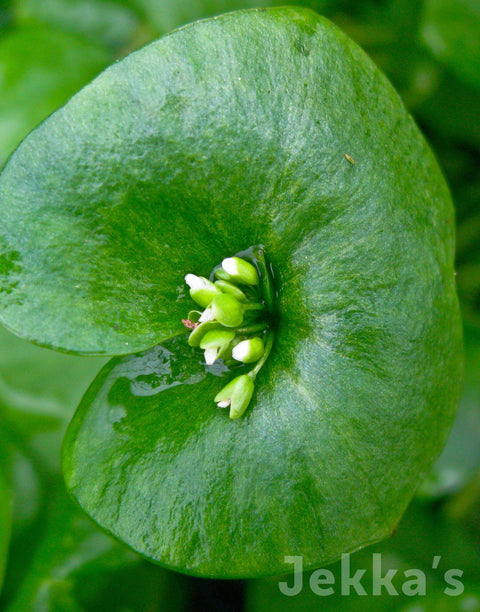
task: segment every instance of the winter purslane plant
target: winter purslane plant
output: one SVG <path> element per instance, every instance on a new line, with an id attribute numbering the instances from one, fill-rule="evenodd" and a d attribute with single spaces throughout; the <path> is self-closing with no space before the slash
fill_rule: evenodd
<path id="1" fill-rule="evenodd" d="M 113 65 L 28 136 L 9 160 L 0 178 L 0 319 L 9 329 L 33 342 L 62 351 L 115 356 L 93 382 L 73 418 L 64 441 L 63 468 L 68 489 L 84 510 L 102 527 L 148 558 L 178 570 L 203 576 L 242 577 L 285 572 L 284 555 L 302 554 L 305 567 L 317 566 L 392 533 L 415 490 L 443 446 L 457 402 L 461 369 L 461 327 L 454 280 L 454 217 L 449 192 L 431 152 L 391 85 L 359 48 L 328 21 L 307 10 L 289 8 L 237 12 L 182 28 Z"/>

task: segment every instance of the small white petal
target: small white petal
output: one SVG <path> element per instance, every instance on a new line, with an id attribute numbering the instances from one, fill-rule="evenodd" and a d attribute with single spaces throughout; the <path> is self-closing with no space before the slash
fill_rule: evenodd
<path id="1" fill-rule="evenodd" d="M 205 360 L 207 365 L 211 365 L 216 361 L 218 353 L 218 349 L 216 348 L 206 348 L 204 352 Z"/>
<path id="2" fill-rule="evenodd" d="M 248 340 L 244 340 L 235 346 L 232 351 L 232 355 L 235 360 L 243 362 L 249 353 L 250 345 Z"/>
<path id="3" fill-rule="evenodd" d="M 222 269 L 234 280 L 241 283 L 254 285 L 258 284 L 259 280 L 258 273 L 255 267 L 250 262 L 238 257 L 232 257 L 222 260 Z"/>
<path id="4" fill-rule="evenodd" d="M 222 262 L 222 268 L 229 274 L 233 276 L 237 275 L 239 272 L 237 259 L 233 257 L 229 258 L 225 258 Z"/>
<path id="5" fill-rule="evenodd" d="M 204 310 L 199 319 L 199 322 L 202 323 L 208 321 L 212 321 L 216 318 L 215 317 L 213 310 L 214 309 L 208 308 Z"/>
<path id="6" fill-rule="evenodd" d="M 187 274 L 185 277 L 185 281 L 188 286 L 193 290 L 209 288 L 205 278 L 200 277 L 193 274 Z"/>
<path id="7" fill-rule="evenodd" d="M 225 400 L 217 403 L 217 406 L 221 408 L 226 408 L 230 406 L 231 402 L 231 400 Z"/>

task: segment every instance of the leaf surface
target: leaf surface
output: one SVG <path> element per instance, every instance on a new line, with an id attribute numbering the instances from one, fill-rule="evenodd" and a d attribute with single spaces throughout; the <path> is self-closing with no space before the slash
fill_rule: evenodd
<path id="1" fill-rule="evenodd" d="M 76 352 L 119 354 L 143 349 L 180 332 L 185 309 L 185 272 L 206 273 L 225 256 L 254 244 L 264 244 L 290 297 L 313 287 L 329 270 L 322 307 L 325 313 L 335 293 L 369 292 L 364 282 L 371 271 L 370 290 L 384 276 L 383 293 L 393 284 L 433 275 L 439 288 L 453 285 L 448 276 L 453 243 L 451 205 L 444 182 L 427 147 L 393 90 L 356 46 L 331 25 L 309 11 L 283 10 L 241 12 L 184 28 L 115 64 L 30 135 L 13 156 L 0 178 L 0 210 L 4 222 L 0 236 L 1 318 L 10 329 L 40 344 Z M 345 159 L 345 152 L 357 162 L 354 166 Z M 357 264 L 361 253 L 367 267 Z M 434 214 L 427 215 L 427 200 Z"/>
<path id="2" fill-rule="evenodd" d="M 343 553 L 392 534 L 426 466 L 437 451 L 439 431 L 444 431 L 450 415 L 424 409 L 428 397 L 417 394 L 414 404 L 408 394 L 401 400 L 391 385 L 390 372 L 384 371 L 385 379 L 379 380 L 376 372 L 354 367 L 331 372 L 336 360 L 320 349 L 302 350 L 298 341 L 285 356 L 280 343 L 257 380 L 257 392 L 242 421 L 234 423 L 212 401 L 231 374 L 217 364 L 206 371 L 200 355 L 180 337 L 141 354 L 117 358 L 108 363 L 86 395 L 67 432 L 64 447 L 64 470 L 68 486 L 81 505 L 99 524 L 143 554 L 170 567 L 203 576 L 241 577 L 285 572 L 284 555 L 302 554 L 306 568 L 331 561 Z M 329 364 L 330 374 L 319 375 Z M 425 431 L 433 432 L 425 441 Z"/>

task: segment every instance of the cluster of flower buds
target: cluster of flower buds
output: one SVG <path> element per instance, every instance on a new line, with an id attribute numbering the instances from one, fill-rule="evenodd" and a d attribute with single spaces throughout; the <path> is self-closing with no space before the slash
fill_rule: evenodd
<path id="1" fill-rule="evenodd" d="M 223 359 L 226 364 L 232 363 L 257 364 L 251 371 L 233 379 L 217 394 L 214 400 L 220 408 L 230 407 L 230 419 L 239 418 L 246 410 L 253 394 L 255 377 L 265 361 L 271 346 L 267 331 L 268 325 L 265 321 L 265 305 L 262 300 L 259 274 L 254 265 L 241 257 L 231 257 L 223 260 L 221 266 L 214 271 L 213 280 L 191 274 L 186 275 L 185 280 L 190 289 L 190 296 L 204 311 L 192 310 L 182 322 L 191 331 L 188 341 L 190 346 L 203 349 L 206 365 L 212 365 L 217 359 Z"/>

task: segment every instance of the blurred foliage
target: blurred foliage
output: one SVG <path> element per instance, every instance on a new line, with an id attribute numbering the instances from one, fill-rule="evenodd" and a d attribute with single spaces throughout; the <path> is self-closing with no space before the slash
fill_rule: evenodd
<path id="1" fill-rule="evenodd" d="M 464 391 L 460 403 L 455 421 L 446 446 L 429 477 L 419 489 L 418 496 L 422 498 L 437 498 L 457 493 L 474 477 L 480 466 L 480 382 L 479 378 L 480 370 L 480 330 L 466 326 L 465 331 L 465 350 L 466 358 Z"/>
<path id="2" fill-rule="evenodd" d="M 12 502 L 12 493 L 11 488 L 2 471 L 0 469 L 0 554 L 0 588 L 1 590 L 7 559 L 8 549 L 10 533 Z"/>
<path id="3" fill-rule="evenodd" d="M 302 0 L 284 3 L 308 6 L 332 19 L 365 49 L 390 78 L 431 143 L 449 181 L 457 208 L 457 279 L 465 323 L 466 355 L 466 383 L 457 418 L 448 445 L 392 539 L 351 556 L 352 569 L 365 567 L 371 579 L 372 552 L 382 552 L 383 570 L 419 568 L 427 574 L 428 597 L 383 596 L 317 597 L 308 588 L 309 573 L 305 573 L 303 594 L 289 599 L 279 593 L 278 580 L 248 582 L 245 609 L 305 612 L 315 610 L 399 610 L 403 612 L 480 611 L 480 289 L 480 2 L 476 0 Z M 182 577 L 155 567 L 101 533 L 67 498 L 59 474 L 59 450 L 65 426 L 82 394 L 102 364 L 102 360 L 61 355 L 27 344 L 4 331 L 0 333 L 0 582 L 9 542 L 8 562 L 0 604 L 0 609 L 21 611 L 88 610 L 242 610 L 241 598 L 223 599 L 214 583 Z M 173 28 L 187 22 L 234 9 L 279 4 L 265 0 L 0 0 L 0 165 L 24 136 L 36 125 L 111 62 Z M 445 597 L 441 573 L 454 566 L 464 570 L 465 592 L 459 597 Z M 432 558 L 441 555 L 440 570 L 432 570 Z M 192 605 L 193 598 L 207 591 L 211 594 Z M 329 567 L 338 577 L 339 563 Z"/>
<path id="4" fill-rule="evenodd" d="M 63 103 L 107 64 L 108 56 L 102 49 L 86 41 L 75 38 L 65 32 L 53 30 L 38 24 L 18 28 L 6 33 L 0 40 L 0 166 L 8 155 L 19 142 L 35 125 Z"/>
<path id="5" fill-rule="evenodd" d="M 133 10 L 132 3 L 126 0 L 15 0 L 13 4 L 14 8 L 14 15 L 20 24 L 27 23 L 34 21 L 52 26 L 80 36 L 115 52 L 128 45 L 139 27 L 140 19 L 139 15 Z"/>
<path id="6" fill-rule="evenodd" d="M 425 4 L 424 17 L 421 30 L 423 39 L 434 56 L 457 76 L 467 84 L 480 89 L 480 5 L 477 0 L 426 0 Z"/>
<path id="7" fill-rule="evenodd" d="M 9 559 L 0 608 L 11 611 L 96 610 L 101 601 L 101 610 L 126 610 L 165 609 L 164 601 L 175 601 L 181 606 L 188 590 L 178 586 L 186 582 L 184 578 L 142 561 L 137 555 L 101 532 L 69 499 L 60 476 L 59 461 L 60 445 L 66 425 L 88 385 L 105 360 L 98 358 L 83 358 L 55 353 L 20 340 L 3 330 L 0 334 L 0 521 L 0 571 L 4 560 L 4 554 L 10 527 L 12 532 Z M 10 511 L 13 491 L 13 512 Z"/>
<path id="8" fill-rule="evenodd" d="M 259 612 L 270 609 L 280 612 L 306 612 L 321 610 L 336 612 L 360 612 L 364 611 L 381 612 L 398 612 L 408 609 L 413 605 L 426 607 L 411 609 L 426 610 L 436 609 L 432 603 L 438 601 L 446 605 L 445 610 L 480 610 L 480 606 L 469 608 L 462 607 L 463 597 L 475 597 L 479 595 L 480 566 L 478 562 L 478 549 L 462 528 L 461 520 L 451 518 L 444 508 L 433 509 L 424 503 L 414 502 L 406 513 L 395 536 L 390 540 L 365 549 L 350 557 L 349 571 L 343 570 L 341 561 L 327 567 L 334 577 L 332 582 L 333 594 L 321 597 L 310 589 L 311 571 L 304 574 L 302 592 L 295 596 L 287 597 L 280 592 L 278 582 L 286 581 L 289 586 L 293 586 L 293 577 L 250 581 L 247 590 L 247 612 Z M 445 571 L 460 568 L 465 572 L 460 578 L 465 588 L 464 592 L 456 596 L 447 596 L 444 590 L 450 586 L 445 577 Z M 407 572 L 413 569 L 420 571 L 425 575 L 425 595 L 410 595 L 408 580 L 414 577 Z M 340 590 L 347 585 L 346 576 L 353 577 L 355 573 L 364 570 L 360 583 L 366 594 L 358 593 L 351 586 L 348 597 Z M 385 577 L 388 571 L 392 572 L 392 592 L 388 592 L 385 586 L 374 592 L 374 575 Z M 378 574 L 374 567 L 373 554 L 380 555 L 378 563 L 381 570 Z"/>
<path id="9" fill-rule="evenodd" d="M 273 0 L 181 0 L 133 0 L 142 11 L 148 22 L 158 33 L 162 34 L 185 24 L 196 20 L 214 16 L 223 13 L 239 9 L 246 9 L 279 6 L 279 3 Z M 323 13 L 336 3 L 332 0 L 309 0 L 302 2 L 297 2 L 289 0 L 280 3 L 282 6 L 289 5 L 301 5 L 313 9 L 319 13 Z"/>

